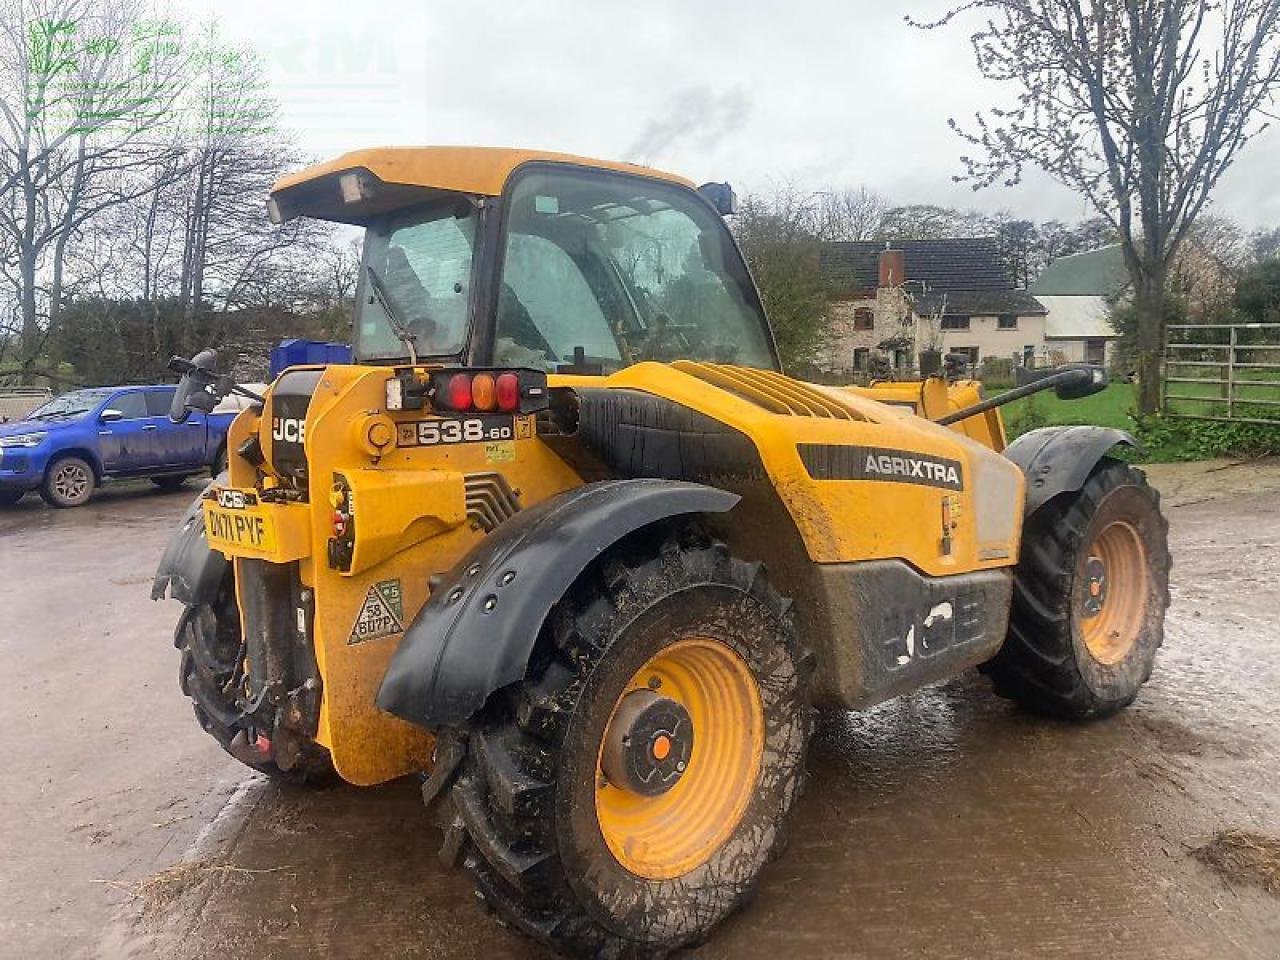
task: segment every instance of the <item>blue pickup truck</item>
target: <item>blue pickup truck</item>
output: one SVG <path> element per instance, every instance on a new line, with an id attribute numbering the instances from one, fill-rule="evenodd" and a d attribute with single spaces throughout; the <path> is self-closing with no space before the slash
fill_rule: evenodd
<path id="1" fill-rule="evenodd" d="M 84 389 L 65 394 L 40 406 L 20 422 L 0 424 L 0 506 L 11 505 L 34 489 L 53 507 L 76 507 L 88 502 L 96 486 L 108 478 L 149 478 L 161 488 L 176 488 L 189 476 L 205 471 L 219 472 L 225 462 L 225 435 L 235 412 L 192 413 L 184 423 L 172 423 L 168 415 L 175 387 L 159 385 Z"/>

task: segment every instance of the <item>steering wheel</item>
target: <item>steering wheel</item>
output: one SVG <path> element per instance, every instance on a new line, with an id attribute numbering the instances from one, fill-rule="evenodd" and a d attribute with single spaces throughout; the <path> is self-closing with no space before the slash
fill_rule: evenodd
<path id="1" fill-rule="evenodd" d="M 676 324 L 658 318 L 650 329 L 649 335 L 645 340 L 640 350 L 642 359 L 651 360 L 677 359 L 683 356 L 687 356 L 693 352 L 693 345 L 686 331 L 692 332 L 697 329 L 695 325 L 687 324 Z"/>

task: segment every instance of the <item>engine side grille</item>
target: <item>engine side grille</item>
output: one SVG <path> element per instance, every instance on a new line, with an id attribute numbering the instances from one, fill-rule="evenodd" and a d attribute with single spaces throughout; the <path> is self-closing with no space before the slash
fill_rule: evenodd
<path id="1" fill-rule="evenodd" d="M 517 495 L 512 491 L 503 474 L 491 472 L 466 474 L 464 478 L 465 504 L 468 516 L 475 525 L 487 532 L 491 531 L 521 509 Z"/>
<path id="2" fill-rule="evenodd" d="M 827 394 L 775 372 L 750 368 L 683 360 L 672 363 L 674 368 L 738 396 L 778 415 L 862 421 L 862 417 Z"/>

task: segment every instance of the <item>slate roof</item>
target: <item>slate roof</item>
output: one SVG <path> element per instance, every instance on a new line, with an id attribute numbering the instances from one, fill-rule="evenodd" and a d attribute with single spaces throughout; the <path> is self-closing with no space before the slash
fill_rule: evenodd
<path id="1" fill-rule="evenodd" d="M 916 297 L 916 311 L 920 314 L 936 314 L 941 310 L 946 316 L 961 316 L 1013 314 L 1025 316 L 1042 315 L 1046 313 L 1046 309 L 1037 298 L 1025 290 L 1017 289 L 998 290 L 967 290 L 933 291 Z"/>
<path id="2" fill-rule="evenodd" d="M 947 315 L 1043 314 L 1046 310 L 1026 291 L 1017 289 L 1001 257 L 997 240 L 993 238 L 952 238 L 932 240 L 908 240 L 889 243 L 890 248 L 904 251 L 907 290 L 916 297 L 919 312 L 936 313 L 945 295 Z M 884 241 L 824 242 L 819 249 L 819 267 L 822 278 L 837 289 L 871 291 L 877 287 L 880 253 L 887 248 Z"/>
<path id="3" fill-rule="evenodd" d="M 1091 296 L 1116 297 L 1130 284 L 1120 244 L 1115 244 L 1090 251 L 1058 258 L 1051 262 L 1029 288 L 1032 293 L 1053 296 Z"/>

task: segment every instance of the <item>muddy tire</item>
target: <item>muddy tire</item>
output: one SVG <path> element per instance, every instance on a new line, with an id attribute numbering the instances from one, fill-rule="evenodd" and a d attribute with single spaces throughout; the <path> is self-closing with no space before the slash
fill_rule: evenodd
<path id="1" fill-rule="evenodd" d="M 588 572 L 549 617 L 525 680 L 494 698 L 473 731 L 457 778 L 439 806 L 446 831 L 443 857 L 462 861 L 487 904 L 508 924 L 559 950 L 578 957 L 656 957 L 701 940 L 751 895 L 762 867 L 782 850 L 789 813 L 802 787 L 812 721 L 807 689 L 813 662 L 797 640 L 789 605 L 765 580 L 761 567 L 732 558 L 724 546 L 686 536 L 644 533 Z"/>
<path id="2" fill-rule="evenodd" d="M 1159 496 L 1140 471 L 1120 461 L 1104 457 L 1079 492 L 1059 495 L 1027 519 L 1016 576 L 1008 638 L 996 657 L 982 668 L 994 681 L 995 692 L 1039 712 L 1076 720 L 1108 716 L 1130 704 L 1150 675 L 1163 635 L 1170 565 L 1166 521 L 1159 509 Z"/>
<path id="3" fill-rule="evenodd" d="M 269 759 L 255 762 L 236 755 L 231 744 L 242 731 L 251 741 L 256 739 L 256 731 L 235 702 L 235 690 L 243 678 L 239 665 L 243 662 L 242 636 L 235 596 L 233 575 L 229 570 L 213 603 L 186 606 L 175 631 L 174 645 L 181 653 L 179 684 L 183 694 L 189 698 L 200 726 L 231 756 L 248 766 L 273 778 L 296 784 L 319 784 L 333 779 L 334 772 L 327 750 L 313 743 L 295 765 L 286 771 Z"/>
<path id="4" fill-rule="evenodd" d="M 182 489 L 188 477 L 187 475 L 158 476 L 150 478 L 151 482 L 160 489 L 167 492 L 177 491 Z"/>
<path id="5" fill-rule="evenodd" d="M 65 456 L 56 460 L 47 467 L 40 491 L 41 497 L 51 506 L 58 508 L 70 508 L 80 506 L 88 502 L 92 495 L 96 484 L 96 477 L 92 466 L 82 458 L 71 456 Z"/>

